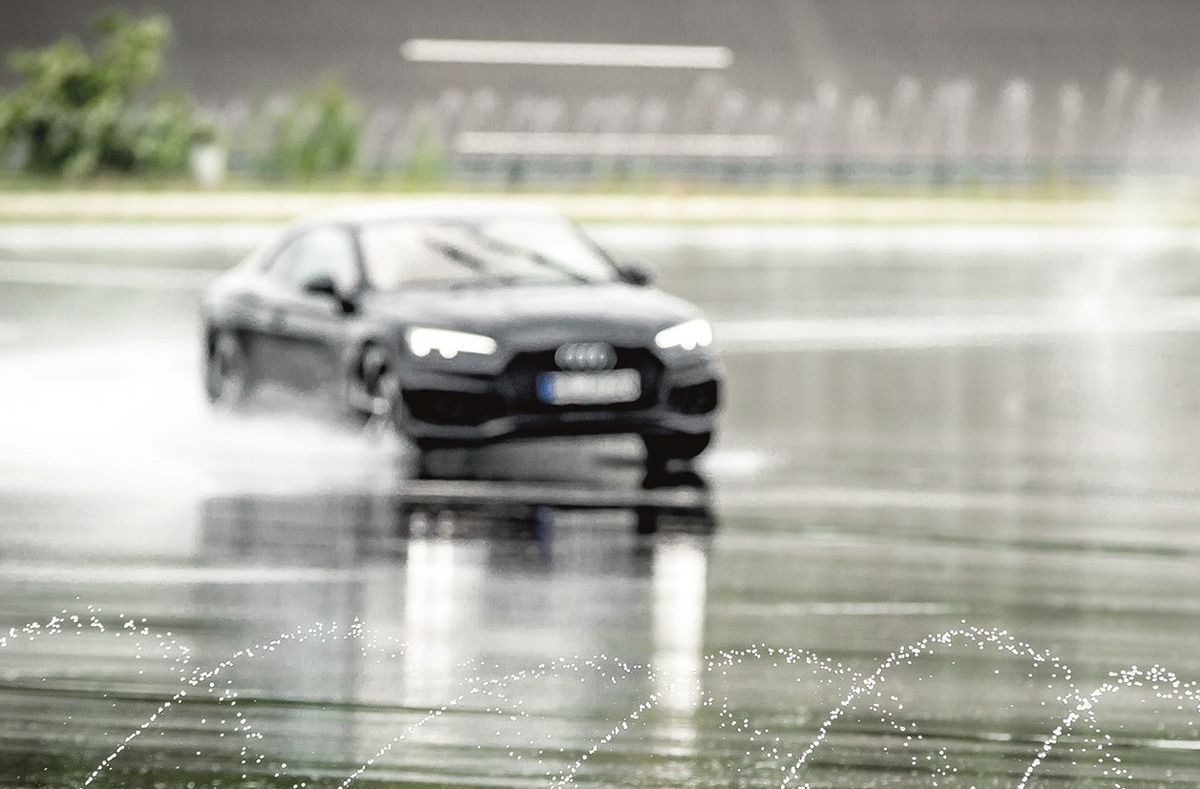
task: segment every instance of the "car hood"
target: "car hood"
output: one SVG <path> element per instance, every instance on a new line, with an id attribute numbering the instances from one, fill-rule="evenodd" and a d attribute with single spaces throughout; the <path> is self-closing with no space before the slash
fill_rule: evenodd
<path id="1" fill-rule="evenodd" d="M 651 288 L 614 283 L 589 285 L 544 285 L 477 287 L 454 289 L 413 289 L 403 293 L 374 295 L 366 306 L 369 313 L 405 326 L 422 325 L 481 333 L 508 340 L 551 335 L 556 339 L 603 339 L 615 342 L 643 342 L 648 334 L 699 315 L 697 308 L 685 301 Z"/>

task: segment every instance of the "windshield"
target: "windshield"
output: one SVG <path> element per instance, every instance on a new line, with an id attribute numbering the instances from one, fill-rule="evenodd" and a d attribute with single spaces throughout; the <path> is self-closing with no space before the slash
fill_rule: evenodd
<path id="1" fill-rule="evenodd" d="M 405 285 L 446 286 L 478 284 L 594 283 L 614 281 L 617 277 L 615 269 L 597 249 L 569 222 L 555 218 L 498 217 L 475 220 L 408 220 L 369 224 L 362 227 L 360 235 L 366 273 L 372 285 L 379 290 L 392 290 Z"/>

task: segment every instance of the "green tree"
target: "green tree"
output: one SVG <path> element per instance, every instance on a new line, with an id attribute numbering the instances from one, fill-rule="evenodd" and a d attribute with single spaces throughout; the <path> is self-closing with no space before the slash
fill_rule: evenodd
<path id="1" fill-rule="evenodd" d="M 417 127 L 414 143 L 404 167 L 404 177 L 409 184 L 418 188 L 433 188 L 442 184 L 445 177 L 445 153 L 439 140 L 432 122 L 428 119 L 423 119 Z M 513 182 L 510 186 L 519 186 L 520 178 L 511 178 Z M 519 163 L 514 165 L 514 174 L 519 174 L 521 167 Z"/>
<path id="2" fill-rule="evenodd" d="M 334 77 L 327 77 L 316 86 L 292 97 L 277 122 L 273 143 L 264 162 L 265 174 L 270 177 L 309 180 L 315 177 L 345 173 L 356 165 L 363 125 L 363 112 Z"/>
<path id="3" fill-rule="evenodd" d="M 101 173 L 176 173 L 185 170 L 192 141 L 205 131 L 188 100 L 178 93 L 166 93 L 147 101 L 138 101 L 138 93 L 158 77 L 162 64 L 162 53 L 170 36 L 170 23 L 162 16 L 134 19 L 113 12 L 99 17 L 95 26 L 102 39 L 93 55 L 76 38 L 66 37 L 43 49 L 12 52 L 7 64 L 24 79 L 16 89 L 0 95 L 0 153 L 15 147 L 24 170 L 34 173 L 78 179 Z"/>

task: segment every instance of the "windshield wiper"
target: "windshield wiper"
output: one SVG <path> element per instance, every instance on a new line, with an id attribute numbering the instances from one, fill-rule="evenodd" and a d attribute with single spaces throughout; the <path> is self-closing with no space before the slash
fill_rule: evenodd
<path id="1" fill-rule="evenodd" d="M 569 266 L 553 259 L 538 251 L 517 245 L 496 238 L 480 231 L 476 231 L 482 242 L 490 248 L 502 253 L 525 259 L 542 267 L 562 274 L 574 281 L 584 283 L 591 282 L 588 278 Z"/>
<path id="2" fill-rule="evenodd" d="M 440 239 L 425 237 L 421 240 L 425 246 L 440 254 L 447 259 L 459 264 L 468 269 L 479 272 L 487 271 L 489 267 L 485 260 L 467 251 L 460 247 Z"/>

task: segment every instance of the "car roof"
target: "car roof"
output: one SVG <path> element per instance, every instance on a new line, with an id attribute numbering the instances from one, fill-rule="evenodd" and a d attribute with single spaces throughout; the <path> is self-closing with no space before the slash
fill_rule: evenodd
<path id="1" fill-rule="evenodd" d="M 360 225 L 386 221 L 419 219 L 470 220 L 505 217 L 559 217 L 558 213 L 548 207 L 534 203 L 517 201 L 443 198 L 423 198 L 421 199 L 381 201 L 347 205 L 321 211 L 301 218 L 295 225 L 300 226 L 331 223 Z"/>

